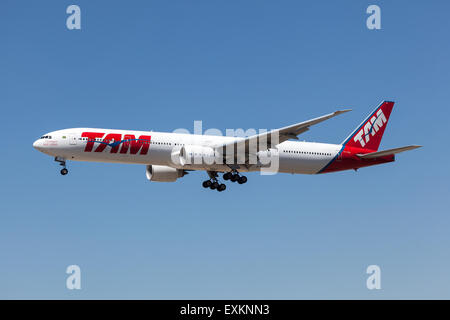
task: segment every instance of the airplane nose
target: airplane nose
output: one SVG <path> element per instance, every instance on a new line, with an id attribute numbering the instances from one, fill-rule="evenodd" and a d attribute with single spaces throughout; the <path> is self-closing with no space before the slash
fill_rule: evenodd
<path id="1" fill-rule="evenodd" d="M 38 150 L 41 151 L 42 149 L 42 147 L 40 139 L 36 140 L 33 144 L 33 147 Z"/>

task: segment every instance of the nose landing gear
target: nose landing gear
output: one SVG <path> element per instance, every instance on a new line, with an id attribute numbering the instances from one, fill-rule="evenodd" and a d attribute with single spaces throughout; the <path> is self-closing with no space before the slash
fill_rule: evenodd
<path id="1" fill-rule="evenodd" d="M 60 170 L 61 175 L 67 175 L 68 173 L 68 169 L 66 167 L 66 162 L 64 158 L 59 157 L 55 157 L 55 161 L 58 162 L 59 162 L 60 165 L 63 166 L 63 169 Z"/>

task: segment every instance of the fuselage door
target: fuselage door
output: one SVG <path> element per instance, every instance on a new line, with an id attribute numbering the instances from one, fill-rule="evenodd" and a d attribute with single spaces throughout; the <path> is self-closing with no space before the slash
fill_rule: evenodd
<path id="1" fill-rule="evenodd" d="M 77 139 L 75 135 L 70 135 L 69 138 L 70 145 L 76 145 L 77 143 Z"/>

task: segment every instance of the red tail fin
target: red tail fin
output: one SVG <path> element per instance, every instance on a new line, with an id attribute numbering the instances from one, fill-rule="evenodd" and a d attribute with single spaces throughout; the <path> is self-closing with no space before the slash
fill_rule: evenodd
<path id="1" fill-rule="evenodd" d="M 379 146 L 388 121 L 395 102 L 389 101 L 383 101 L 343 142 L 343 146 L 362 148 L 368 149 L 376 151 Z"/>

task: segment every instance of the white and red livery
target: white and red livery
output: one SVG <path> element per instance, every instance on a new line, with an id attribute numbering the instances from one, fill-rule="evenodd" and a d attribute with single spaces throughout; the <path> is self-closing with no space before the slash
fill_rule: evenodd
<path id="1" fill-rule="evenodd" d="M 246 137 L 233 137 L 142 131 L 83 128 L 76 128 L 54 131 L 46 134 L 34 142 L 33 147 L 42 152 L 54 157 L 63 167 L 60 174 L 67 175 L 66 160 L 125 163 L 146 165 L 146 176 L 150 181 L 172 182 L 182 177 L 191 170 L 203 170 L 207 172 L 210 179 L 203 182 L 203 187 L 222 191 L 226 189 L 226 185 L 218 181 L 218 173 L 223 173 L 223 179 L 244 184 L 247 180 L 243 172 L 271 170 L 283 173 L 316 174 L 360 168 L 395 161 L 395 154 L 420 147 L 415 145 L 380 151 L 378 149 L 394 105 L 393 101 L 384 101 L 340 144 L 333 144 L 291 141 L 298 140 L 298 135 L 308 130 L 310 126 L 351 110 L 342 110 L 300 123 Z"/>

